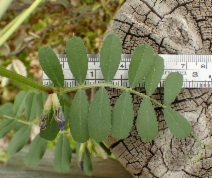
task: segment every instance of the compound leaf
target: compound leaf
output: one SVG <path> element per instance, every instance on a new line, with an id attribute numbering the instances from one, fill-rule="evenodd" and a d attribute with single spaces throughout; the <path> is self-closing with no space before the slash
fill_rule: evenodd
<path id="1" fill-rule="evenodd" d="M 106 82 L 110 82 L 113 78 L 116 73 L 117 69 L 118 69 L 121 57 L 122 50 L 122 46 L 120 40 L 118 36 L 114 34 L 111 34 L 107 35 L 102 44 L 100 52 L 100 65 L 102 73 Z"/>
<path id="2" fill-rule="evenodd" d="M 20 116 L 23 112 L 25 107 L 25 97 L 27 93 L 24 91 L 20 91 L 16 97 L 15 101 L 14 102 L 13 113 L 15 117 L 16 117 Z"/>
<path id="3" fill-rule="evenodd" d="M 15 133 L 12 138 L 8 147 L 8 151 L 10 155 L 12 155 L 20 151 L 27 142 L 30 135 L 31 127 L 27 125 L 24 126 Z"/>
<path id="4" fill-rule="evenodd" d="M 6 119 L 3 119 L 5 120 L 2 122 L 1 121 L 0 128 L 0 138 L 2 138 L 11 130 L 15 127 L 16 123 L 15 119 L 10 119 L 12 120 L 8 119 L 10 120 Z"/>
<path id="5" fill-rule="evenodd" d="M 192 129 L 192 128 L 189 122 L 181 115 L 176 111 L 168 107 L 164 109 L 164 118 L 171 132 L 176 138 L 181 139 L 186 137 L 191 133 Z"/>
<path id="6" fill-rule="evenodd" d="M 36 93 L 32 92 L 34 93 L 30 92 L 32 93 L 28 93 L 26 96 L 25 101 L 25 114 L 28 121 L 32 121 L 36 116 Z"/>
<path id="7" fill-rule="evenodd" d="M 4 115 L 8 116 L 12 116 L 13 114 L 13 107 L 12 103 L 7 103 L 1 106 L 0 107 L 0 116 L 4 116 Z"/>
<path id="8" fill-rule="evenodd" d="M 135 88 L 142 80 L 145 77 L 149 70 L 152 64 L 154 55 L 153 52 L 153 50 L 151 46 L 147 44 L 142 44 L 144 45 L 140 45 L 134 50 L 129 67 L 128 75 L 129 77 L 129 84 L 131 88 Z"/>
<path id="9" fill-rule="evenodd" d="M 41 138 L 39 134 L 33 139 L 33 140 L 31 144 L 30 145 L 29 151 L 24 159 L 24 163 L 28 166 L 33 168 L 37 166 L 39 162 L 42 158 L 45 152 L 47 145 L 47 141 L 45 139 Z"/>
<path id="10" fill-rule="evenodd" d="M 126 91 L 124 91 L 118 99 L 119 100 L 117 100 L 112 112 L 112 128 L 111 128 L 113 136 L 118 139 L 122 139 L 127 137 L 130 131 L 133 124 L 134 114 L 132 100 L 130 93 Z"/>
<path id="11" fill-rule="evenodd" d="M 83 157 L 83 171 L 85 175 L 90 176 L 92 175 L 92 166 L 91 157 L 89 152 L 86 146 L 85 149 Z"/>
<path id="12" fill-rule="evenodd" d="M 144 98 L 140 106 L 140 108 L 138 112 L 138 115 L 136 124 L 138 132 L 142 140 L 148 142 L 153 140 L 156 138 L 158 130 L 158 126 L 157 119 L 154 109 L 151 102 L 148 98 Z"/>
<path id="13" fill-rule="evenodd" d="M 178 72 L 171 72 L 166 78 L 164 84 L 164 102 L 166 106 L 167 104 L 167 106 L 171 104 L 174 100 L 180 91 L 183 84 L 183 76 Z"/>
<path id="14" fill-rule="evenodd" d="M 75 37 L 73 37 L 67 41 L 66 46 L 67 59 L 68 61 L 69 67 L 73 75 L 77 81 L 78 83 L 83 84 L 84 81 L 87 74 L 88 66 L 88 59 L 86 49 L 85 47 L 82 39 L 74 36 Z"/>
<path id="15" fill-rule="evenodd" d="M 153 94 L 159 83 L 163 74 L 164 70 L 164 62 L 163 58 L 156 54 L 155 56 L 154 54 L 153 62 L 151 68 L 145 78 L 145 87 L 146 91 L 149 96 Z"/>
<path id="16" fill-rule="evenodd" d="M 93 100 L 91 104 L 90 103 L 90 108 L 88 116 L 88 128 L 90 136 L 91 137 L 98 142 L 100 142 L 106 140 L 108 134 L 110 129 L 111 124 L 111 120 L 110 101 L 107 92 L 105 88 L 100 88 L 95 95 Z"/>
<path id="17" fill-rule="evenodd" d="M 49 78 L 55 85 L 55 86 L 59 87 L 63 87 L 64 85 L 64 77 L 63 73 L 59 60 L 57 56 L 54 52 L 52 48 L 49 46 L 44 46 L 40 48 L 38 52 L 39 60 L 40 64 L 42 68 L 45 73 Z"/>
<path id="18" fill-rule="evenodd" d="M 70 110 L 70 115 L 69 124 L 72 136 L 73 136 L 74 140 L 81 143 L 85 142 L 89 139 L 88 128 L 88 114 L 89 104 L 86 96 L 83 90 L 78 90 L 76 94 L 72 103 L 72 106 Z"/>
<path id="19" fill-rule="evenodd" d="M 69 142 L 65 134 L 61 134 L 61 135 L 56 145 L 55 152 L 54 162 L 54 166 L 57 172 L 64 173 L 69 172 L 70 170 L 70 166 L 72 154 L 72 150 L 71 150 Z"/>

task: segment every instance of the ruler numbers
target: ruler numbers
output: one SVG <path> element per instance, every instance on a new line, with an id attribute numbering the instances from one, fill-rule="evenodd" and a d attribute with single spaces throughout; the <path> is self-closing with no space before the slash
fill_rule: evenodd
<path id="1" fill-rule="evenodd" d="M 166 77 L 170 72 L 175 72 L 177 71 L 183 75 L 184 80 L 183 87 L 188 88 L 212 88 L 212 55 L 174 55 L 162 54 L 159 56 L 163 57 L 164 61 L 165 70 L 160 83 L 158 86 L 163 88 L 163 84 Z M 99 54 L 88 54 L 89 61 L 88 62 L 88 69 L 85 84 L 91 84 L 100 83 L 104 82 L 104 79 L 100 69 Z M 118 85 L 127 87 L 129 86 L 128 81 L 128 71 L 131 58 L 131 54 L 122 54 L 120 64 L 118 70 L 111 83 Z M 62 69 L 64 73 L 65 83 L 65 87 L 72 87 L 78 85 L 71 72 L 69 68 L 65 54 L 58 55 Z M 43 85 L 48 85 L 52 82 L 48 78 L 44 72 L 43 77 Z M 144 83 L 142 81 L 139 85 L 139 87 L 144 87 Z"/>

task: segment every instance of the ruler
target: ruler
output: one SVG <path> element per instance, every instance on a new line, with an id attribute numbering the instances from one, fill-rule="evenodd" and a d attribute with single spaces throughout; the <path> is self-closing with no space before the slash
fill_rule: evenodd
<path id="1" fill-rule="evenodd" d="M 179 55 L 159 54 L 164 60 L 164 64 L 165 68 L 164 73 L 158 86 L 159 87 L 164 87 L 164 81 L 167 75 L 171 72 L 175 72 L 177 71 L 183 75 L 183 88 L 212 88 L 212 55 Z M 102 73 L 101 74 L 99 55 L 97 54 L 88 54 L 88 68 L 87 75 L 85 80 L 85 84 L 92 84 L 101 83 L 105 82 Z M 111 82 L 112 84 L 122 86 L 129 87 L 128 76 L 128 72 L 129 66 L 131 59 L 131 54 L 122 54 L 120 64 L 117 72 L 114 77 L 114 78 Z M 69 68 L 68 62 L 65 54 L 59 54 L 57 55 L 64 73 L 65 87 L 71 87 L 79 85 L 76 81 Z M 46 85 L 52 84 L 48 77 L 44 72 L 43 75 L 43 84 Z M 137 87 L 144 87 L 145 83 L 142 81 Z"/>

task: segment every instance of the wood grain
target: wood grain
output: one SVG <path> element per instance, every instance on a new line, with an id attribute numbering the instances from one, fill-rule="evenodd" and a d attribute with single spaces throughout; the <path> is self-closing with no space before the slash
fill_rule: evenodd
<path id="1" fill-rule="evenodd" d="M 36 168 L 31 168 L 27 167 L 24 163 L 24 158 L 28 151 L 28 148 L 24 147 L 26 148 L 23 149 L 18 153 L 11 157 L 9 161 L 8 160 L 7 165 L 4 165 L 0 164 L 0 178 L 45 178 L 86 178 L 90 176 L 85 176 L 81 170 L 80 169 L 75 154 L 72 155 L 72 161 L 70 167 L 70 172 L 65 174 L 61 174 L 56 172 L 53 166 L 53 164 L 54 152 L 51 150 L 47 150 Z M 106 160 L 99 158 L 92 158 L 93 168 L 93 172 L 92 177 L 99 178 L 131 178 L 132 176 L 121 166 L 119 162 L 112 160 Z"/>
<path id="2" fill-rule="evenodd" d="M 120 10 L 119 10 L 108 28 L 107 33 L 115 33 L 121 38 L 123 50 L 122 53 L 132 53 L 136 46 L 144 43 L 148 43 L 153 47 L 155 52 L 159 54 L 212 54 L 212 0 L 127 0 Z M 204 146 L 200 147 L 198 142 L 191 136 L 185 139 L 179 140 L 172 135 L 167 127 L 163 117 L 162 108 L 155 106 L 155 109 L 159 124 L 159 130 L 158 137 L 153 141 L 149 143 L 143 142 L 137 133 L 136 127 L 133 126 L 132 131 L 126 139 L 121 140 L 117 140 L 111 137 L 108 138 L 107 143 L 120 162 L 134 177 L 141 178 L 208 178 L 212 177 L 212 150 L 204 148 Z M 193 127 L 193 131 L 205 144 L 212 144 L 212 98 L 210 89 L 182 89 L 181 92 L 173 103 L 172 107 L 186 117 Z M 112 107 L 121 92 L 114 89 L 108 89 L 110 96 Z M 132 95 L 133 99 L 135 113 L 134 115 L 136 121 L 137 111 L 141 102 L 141 98 Z M 154 98 L 163 103 L 163 88 L 158 88 L 153 95 Z M 143 88 L 137 88 L 138 91 L 146 93 Z"/>

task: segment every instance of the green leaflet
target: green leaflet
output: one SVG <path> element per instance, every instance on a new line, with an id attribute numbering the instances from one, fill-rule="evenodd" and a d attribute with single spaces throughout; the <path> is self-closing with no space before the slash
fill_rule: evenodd
<path id="1" fill-rule="evenodd" d="M 140 136 L 142 140 L 147 142 L 150 141 L 154 140 L 156 138 L 158 130 L 158 126 L 157 119 L 154 109 L 151 102 L 148 98 L 144 98 L 140 106 L 138 113 L 136 124 L 139 136 Z"/>
<path id="2" fill-rule="evenodd" d="M 23 112 L 25 107 L 25 97 L 27 93 L 24 91 L 20 91 L 16 97 L 15 101 L 14 102 L 13 111 L 13 115 L 16 117 L 20 116 Z"/>
<path id="3" fill-rule="evenodd" d="M 38 52 L 39 60 L 40 64 L 42 68 L 45 73 L 54 84 L 58 87 L 63 87 L 64 85 L 64 77 L 62 69 L 59 61 L 58 58 L 50 46 L 44 46 L 40 48 Z"/>
<path id="4" fill-rule="evenodd" d="M 64 116 L 66 123 L 68 121 L 71 116 L 70 115 L 70 107 L 67 107 L 65 104 L 64 107 Z"/>
<path id="5" fill-rule="evenodd" d="M 117 100 L 112 112 L 112 129 L 111 127 L 113 137 L 120 139 L 126 138 L 128 136 L 133 124 L 134 114 L 132 100 L 130 93 L 126 91 L 124 91 L 118 99 L 119 100 Z"/>
<path id="6" fill-rule="evenodd" d="M 164 109 L 164 118 L 171 132 L 176 138 L 181 139 L 187 137 L 192 132 L 192 128 L 189 122 L 181 115 L 176 111 L 168 107 Z"/>
<path id="7" fill-rule="evenodd" d="M 76 142 L 76 155 L 79 165 L 80 163 L 79 162 L 81 161 L 81 157 L 80 150 L 79 151 L 81 144 L 81 143 Z"/>
<path id="8" fill-rule="evenodd" d="M 0 127 L 0 138 L 2 138 L 11 130 L 15 127 L 16 123 L 17 122 L 13 119 L 9 120 L 11 119 L 7 120 L 9 119 L 5 119 L 3 120 L 5 121 L 1 122 Z"/>
<path id="9" fill-rule="evenodd" d="M 57 172 L 64 173 L 69 172 L 70 170 L 70 166 L 72 154 L 72 150 L 71 150 L 69 142 L 65 134 L 61 134 L 61 135 L 56 145 L 55 152 L 54 162 L 54 166 Z"/>
<path id="10" fill-rule="evenodd" d="M 91 176 L 92 174 L 92 166 L 91 157 L 89 152 L 86 146 L 85 149 L 83 157 L 83 171 L 85 175 Z"/>
<path id="11" fill-rule="evenodd" d="M 122 46 L 120 40 L 118 36 L 114 34 L 111 34 L 107 35 L 102 44 L 100 52 L 100 65 L 102 73 L 106 82 L 110 82 L 113 78 L 116 73 L 117 69 L 118 69 L 121 57 L 122 50 Z"/>
<path id="12" fill-rule="evenodd" d="M 88 114 L 89 104 L 86 96 L 83 90 L 78 90 L 73 101 L 72 106 L 70 110 L 70 115 L 69 124 L 72 136 L 73 136 L 74 140 L 81 143 L 85 142 L 89 139 L 88 128 Z"/>
<path id="13" fill-rule="evenodd" d="M 73 75 L 79 84 L 83 84 L 84 81 L 87 74 L 88 66 L 88 59 L 86 49 L 85 47 L 82 39 L 74 36 L 75 37 L 73 37 L 67 41 L 66 48 L 67 58 L 69 66 L 70 69 Z"/>
<path id="14" fill-rule="evenodd" d="M 183 83 L 183 76 L 178 72 L 173 72 L 169 74 L 166 78 L 164 84 L 164 104 L 167 106 L 171 104 L 174 100 L 180 91 L 182 87 Z"/>
<path id="15" fill-rule="evenodd" d="M 24 146 L 27 142 L 30 135 L 31 127 L 27 125 L 25 125 L 14 134 L 9 144 L 8 149 L 9 154 L 12 155 L 20 151 Z"/>
<path id="16" fill-rule="evenodd" d="M 135 88 L 142 80 L 148 72 L 151 67 L 153 61 L 154 53 L 153 55 L 153 50 L 151 46 L 147 44 L 142 44 L 144 45 L 140 45 L 137 47 L 136 48 L 133 53 L 129 67 L 128 76 L 129 80 L 129 84 L 131 88 Z"/>
<path id="17" fill-rule="evenodd" d="M 0 107 L 0 116 L 4 116 L 4 115 L 8 116 L 12 116 L 13 114 L 13 107 L 12 103 L 7 103 L 1 106 Z"/>
<path id="18" fill-rule="evenodd" d="M 45 102 L 47 100 L 48 94 L 46 93 L 41 92 L 37 94 L 36 97 L 36 114 L 38 118 L 40 118 L 42 113 Z"/>
<path id="19" fill-rule="evenodd" d="M 41 137 L 47 140 L 51 141 L 55 139 L 60 129 L 59 130 L 58 121 L 57 123 L 53 117 L 53 112 L 51 112 L 48 117 L 48 120 L 46 125 L 46 129 L 44 130 L 40 130 L 40 137 Z"/>
<path id="20" fill-rule="evenodd" d="M 164 62 L 163 58 L 156 54 L 155 56 L 154 54 L 153 62 L 151 68 L 145 78 L 145 87 L 147 95 L 149 95 L 149 96 L 153 94 L 159 83 L 163 74 L 164 70 Z"/>
<path id="21" fill-rule="evenodd" d="M 37 166 L 39 162 L 42 158 L 45 152 L 47 145 L 47 141 L 39 136 L 39 133 L 33 140 L 30 146 L 29 151 L 24 159 L 24 163 L 28 166 L 33 168 Z"/>
<path id="22" fill-rule="evenodd" d="M 70 118 L 70 110 L 72 103 L 71 105 L 72 101 L 72 98 L 71 100 L 67 94 L 61 94 L 63 95 L 59 95 L 59 98 L 60 104 L 63 110 L 64 116 L 64 120 L 65 118 L 66 123 L 68 123 L 68 121 Z"/>
<path id="23" fill-rule="evenodd" d="M 34 93 L 30 92 L 32 93 L 28 93 L 25 98 L 25 114 L 28 121 L 32 121 L 36 116 L 36 93 L 32 92 Z"/>
<path id="24" fill-rule="evenodd" d="M 99 89 L 95 95 L 93 100 L 90 106 L 89 114 L 88 119 L 88 128 L 90 136 L 91 137 L 98 142 L 100 142 L 106 140 L 108 134 L 111 126 L 111 120 L 110 101 L 107 92 L 105 88 L 99 88 Z"/>

